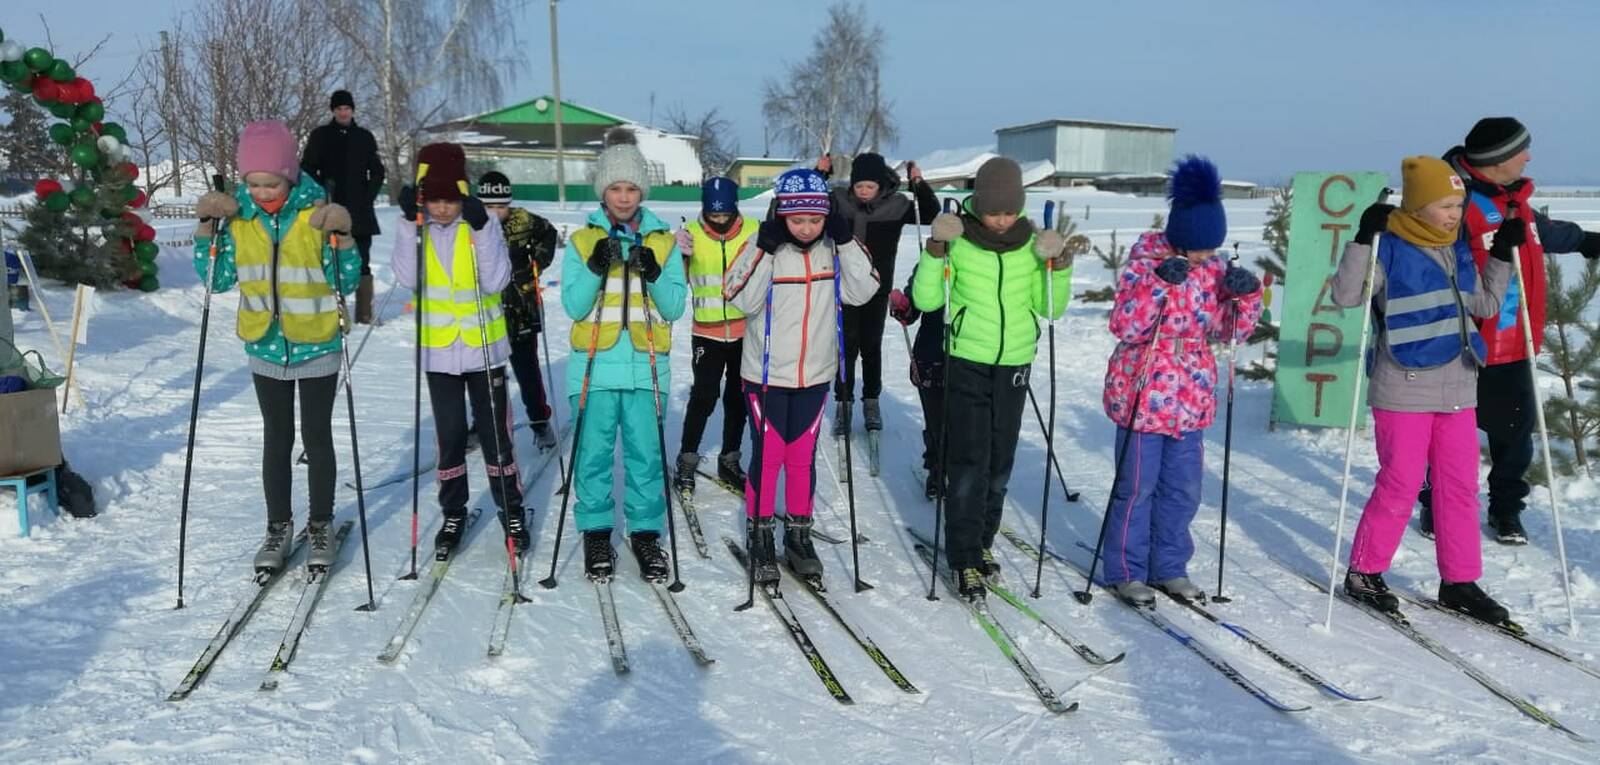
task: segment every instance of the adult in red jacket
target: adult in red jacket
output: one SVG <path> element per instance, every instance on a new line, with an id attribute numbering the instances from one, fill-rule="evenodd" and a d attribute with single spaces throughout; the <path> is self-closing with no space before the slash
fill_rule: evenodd
<path id="1" fill-rule="evenodd" d="M 1600 234 L 1587 232 L 1572 222 L 1552 220 L 1527 204 L 1534 191 L 1534 182 L 1522 174 L 1530 159 L 1531 133 L 1517 120 L 1508 116 L 1479 119 L 1461 144 L 1444 154 L 1465 183 L 1468 194 L 1462 234 L 1471 246 L 1478 267 L 1483 269 L 1494 234 L 1516 207 L 1515 217 L 1533 221 L 1526 244 L 1519 249 L 1524 285 L 1512 280 L 1498 316 L 1479 321 L 1479 330 L 1489 349 L 1485 367 L 1478 378 L 1477 428 L 1486 433 L 1492 465 L 1489 475 L 1489 523 L 1497 541 L 1503 544 L 1526 544 L 1527 538 L 1519 517 L 1531 488 L 1524 477 L 1534 455 L 1533 435 L 1537 425 L 1530 367 L 1518 305 L 1521 292 L 1526 292 L 1536 354 L 1543 341 L 1546 293 L 1545 253 L 1581 252 L 1586 258 L 1600 257 Z M 1432 535 L 1431 493 L 1425 485 L 1421 493 L 1423 534 Z"/>

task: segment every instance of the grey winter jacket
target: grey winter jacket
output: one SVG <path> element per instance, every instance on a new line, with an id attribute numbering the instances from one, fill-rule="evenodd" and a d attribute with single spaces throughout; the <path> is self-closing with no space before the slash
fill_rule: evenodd
<path id="1" fill-rule="evenodd" d="M 837 374 L 839 358 L 834 263 L 835 245 L 825 235 L 808 252 L 787 241 L 770 254 L 748 246 L 730 266 L 726 276 L 725 298 L 746 315 L 741 367 L 742 379 L 757 383 L 763 382 L 763 341 L 767 323 L 767 297 L 771 288 L 770 356 L 766 364 L 767 384 L 778 387 L 803 388 L 831 382 Z M 837 246 L 841 273 L 839 287 L 844 304 L 857 307 L 869 301 L 879 288 L 880 277 L 866 253 L 854 240 Z"/>
<path id="2" fill-rule="evenodd" d="M 1406 369 L 1394 359 L 1385 336 L 1375 321 L 1371 340 L 1376 350 L 1369 374 L 1368 402 L 1371 407 L 1394 411 L 1449 413 L 1477 406 L 1476 384 L 1479 362 L 1466 349 L 1456 360 L 1432 369 Z M 1504 298 L 1511 272 L 1511 264 L 1490 257 L 1480 274 L 1474 291 L 1460 293 L 1461 304 L 1472 317 L 1484 318 L 1496 315 Z M 1372 246 L 1349 242 L 1331 282 L 1332 301 L 1343 307 L 1354 307 L 1361 303 L 1366 272 L 1373 254 Z M 1456 262 L 1452 247 L 1421 248 L 1448 272 L 1453 272 Z M 1384 270 L 1375 269 L 1371 303 L 1381 312 L 1386 308 Z"/>

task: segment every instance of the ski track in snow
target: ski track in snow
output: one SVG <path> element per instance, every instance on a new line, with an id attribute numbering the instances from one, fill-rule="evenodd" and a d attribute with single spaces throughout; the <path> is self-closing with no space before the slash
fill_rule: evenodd
<path id="1" fill-rule="evenodd" d="M 993 610 L 1076 713 L 1051 716 L 948 592 L 935 604 L 924 599 L 929 579 L 902 526 L 931 530 L 933 511 L 907 470 L 920 456 L 920 412 L 897 328 L 887 327 L 882 484 L 868 477 L 863 449 L 856 460 L 862 575 L 876 590 L 852 594 L 849 546 L 820 544 L 833 595 L 923 693 L 898 692 L 811 597 L 793 586 L 785 594 L 855 705 L 833 702 L 764 605 L 738 614 L 745 575 L 718 545 L 709 561 L 696 558 L 680 522 L 685 614 L 717 664 L 695 667 L 625 553 L 614 591 L 633 669 L 623 678 L 612 673 L 591 586 L 580 575 L 578 538 L 568 526 L 556 590 L 542 589 L 555 529 L 554 463 L 528 494 L 536 542 L 504 657 L 483 656 L 505 562 L 493 515 L 480 522 L 397 663 L 387 667 L 373 660 L 417 585 L 394 580 L 409 565 L 409 483 L 368 491 L 376 614 L 353 611 L 366 597 L 358 532 L 351 540 L 279 691 L 256 690 L 294 606 L 298 575 L 285 577 L 187 701 L 164 701 L 243 589 L 263 524 L 259 479 L 259 417 L 241 345 L 232 333 L 236 294 L 214 298 L 189 515 L 185 609 L 174 610 L 178 508 L 202 294 L 187 248 L 163 249 L 160 292 L 106 294 L 76 364 L 85 399 L 61 420 L 71 462 L 94 483 L 104 514 L 91 522 L 36 515 L 32 540 L 18 540 L 9 492 L 0 505 L 0 761 L 234 762 L 247 759 L 356 762 L 481 761 L 635 761 L 644 753 L 669 762 L 1402 762 L 1447 760 L 1593 762 L 1597 753 L 1529 720 L 1379 621 L 1337 604 L 1332 634 L 1321 627 L 1326 600 L 1277 563 L 1324 577 L 1341 475 L 1342 431 L 1267 429 L 1271 385 L 1242 382 L 1237 398 L 1227 589 L 1235 603 L 1212 608 L 1351 691 L 1384 697 L 1364 704 L 1327 700 L 1225 631 L 1168 603 L 1161 610 L 1279 698 L 1313 707 L 1295 716 L 1270 711 L 1103 593 L 1085 608 L 1067 595 L 1082 582 L 1047 564 L 1038 609 L 1106 655 L 1128 650 L 1127 660 L 1079 685 L 1092 670 L 1051 634 L 994 598 Z M 1581 635 L 1567 636 L 1547 496 L 1536 488 L 1526 520 L 1534 544 L 1520 549 L 1485 543 L 1485 585 L 1538 637 L 1600 662 L 1600 521 L 1592 513 L 1595 485 L 1571 486 L 1564 516 Z M 1058 454 L 1080 504 L 1051 496 L 1050 543 L 1058 551 L 1095 538 L 1114 457 L 1099 394 L 1112 339 L 1104 327 L 1108 304 L 1073 303 L 1058 327 Z M 412 326 L 398 294 L 354 372 L 364 471 L 369 483 L 411 466 Z M 1418 625 L 1579 732 L 1600 739 L 1600 682 L 1497 636 L 1466 629 L 1447 617 L 1409 609 Z M 1030 213 L 1056 198 L 1101 247 L 1115 228 L 1124 246 L 1164 207 L 1156 200 L 1067 190 L 1030 194 Z M 1215 587 L 1222 430 L 1208 431 L 1207 472 L 1191 573 L 1207 589 Z M 1028 415 L 1010 489 L 1025 518 L 1008 512 L 1008 524 L 1037 539 L 1044 438 Z M 690 379 L 687 320 L 675 325 L 667 444 L 675 450 Z M 1408 532 L 1392 579 L 1426 595 L 1437 585 L 1430 543 Z M 1244 264 L 1267 252 L 1259 234 L 1267 200 L 1227 202 Z M 739 533 L 738 502 L 706 485 L 696 497 L 708 539 Z M 1343 555 L 1377 466 L 1369 437 L 1358 441 Z M 821 525 L 847 539 L 843 489 L 820 474 Z M 564 388 L 568 320 L 547 287 L 556 389 Z M 19 342 L 59 364 L 38 313 L 17 313 Z M 1021 595 L 1031 590 L 1033 563 L 1001 541 L 1007 584 Z M 1091 254 L 1078 258 L 1074 294 L 1106 285 L 1110 275 Z M 1550 200 L 1552 213 L 1596 228 L 1600 215 L 1586 200 Z M 374 242 L 378 303 L 391 288 L 389 234 Z M 341 483 L 351 480 L 344 402 L 334 408 Z M 421 536 L 426 549 L 437 517 L 431 472 L 423 479 Z M 907 227 L 893 279 L 902 287 L 915 261 L 916 233 Z M 71 291 L 49 284 L 42 296 L 59 322 L 70 315 Z M 588 211 L 531 205 L 570 230 Z M 651 205 L 668 222 L 696 215 L 696 204 Z M 1044 352 L 1033 380 L 1042 407 L 1048 397 Z M 339 486 L 337 513 L 354 517 L 354 492 Z M 480 460 L 469 470 L 475 499 L 486 493 Z M 183 235 L 187 223 L 163 223 L 161 239 Z M 525 430 L 516 446 L 525 463 L 533 452 Z M 296 485 L 297 522 L 304 522 L 304 485 Z M 424 406 L 423 450 L 431 449 L 431 426 Z M 1260 356 L 1254 346 L 1241 351 L 1241 365 Z"/>

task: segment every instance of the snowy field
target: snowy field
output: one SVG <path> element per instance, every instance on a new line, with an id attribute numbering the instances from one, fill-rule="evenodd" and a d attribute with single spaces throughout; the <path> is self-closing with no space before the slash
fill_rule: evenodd
<path id="1" fill-rule="evenodd" d="M 201 406 L 189 532 L 186 609 L 174 611 L 179 494 L 203 290 L 185 249 L 163 250 L 160 292 L 106 294 L 76 367 L 85 397 L 62 422 L 71 462 L 94 484 L 104 514 L 95 520 L 44 519 L 28 541 L 16 538 L 9 494 L 0 500 L 0 761 L 11 762 L 1022 762 L 1600 762 L 1600 745 L 1578 743 L 1531 720 L 1379 621 L 1339 604 L 1331 634 L 1321 627 L 1325 599 L 1293 572 L 1323 576 L 1338 500 L 1343 432 L 1267 428 L 1271 386 L 1244 382 L 1237 403 L 1226 586 L 1234 602 L 1213 608 L 1349 690 L 1381 700 L 1344 703 L 1322 695 L 1220 628 L 1164 601 L 1159 610 L 1276 696 L 1311 709 L 1294 714 L 1271 711 L 1105 594 L 1083 607 L 1068 595 L 1082 581 L 1047 565 L 1039 610 L 1103 653 L 1128 652 L 1126 661 L 1098 674 L 1050 634 L 994 598 L 990 602 L 1052 685 L 1081 709 L 1051 715 L 954 599 L 924 600 L 927 575 L 903 527 L 931 531 L 933 510 L 910 475 L 920 450 L 920 416 L 897 329 L 885 340 L 884 463 L 879 482 L 856 470 L 862 575 L 876 590 L 850 593 L 848 546 L 820 545 L 834 595 L 923 693 L 899 692 L 813 600 L 797 590 L 788 598 L 855 704 L 832 701 L 769 610 L 731 611 L 744 595 L 744 575 L 717 542 L 740 528 L 736 501 L 703 481 L 698 498 L 712 559 L 696 558 L 684 533 L 682 608 L 717 663 L 695 666 L 625 555 L 615 593 L 634 670 L 615 676 L 569 526 L 557 590 L 539 589 L 555 532 L 552 469 L 530 491 L 536 551 L 504 657 L 484 657 L 505 563 L 497 523 L 480 522 L 399 662 L 387 667 L 374 659 L 418 585 L 395 580 L 409 565 L 409 483 L 368 491 L 377 613 L 366 613 L 359 541 L 352 538 L 281 690 L 256 690 L 294 606 L 295 577 L 284 580 L 188 700 L 165 701 L 246 585 L 249 561 L 264 527 L 259 466 L 260 421 L 241 344 L 233 335 L 235 294 L 215 300 Z M 1543 491 L 1533 494 L 1527 548 L 1485 545 L 1485 585 L 1537 636 L 1600 665 L 1600 527 L 1593 486 L 1575 485 L 1565 512 L 1580 635 L 1567 635 L 1550 517 Z M 1094 540 L 1112 471 L 1111 426 L 1100 410 L 1101 379 L 1113 342 L 1105 327 L 1106 304 L 1074 304 L 1058 327 L 1059 455 L 1081 503 L 1051 497 L 1051 547 L 1086 560 L 1074 543 Z M 355 370 L 363 463 L 369 483 L 411 465 L 412 325 L 396 295 Z M 1501 637 L 1413 608 L 1414 622 L 1579 733 L 1600 740 L 1600 681 Z M 1124 246 L 1165 207 L 1163 200 L 1081 192 L 1031 195 L 1030 214 L 1054 197 L 1102 247 L 1114 228 Z M 1045 440 L 1026 417 L 1006 523 L 1036 537 Z M 1223 436 L 1211 430 L 1193 576 L 1210 590 L 1215 584 Z M 1390 582 L 1431 594 L 1437 583 L 1430 542 L 1408 533 Z M 1247 264 L 1266 251 L 1259 235 L 1268 200 L 1229 201 L 1230 225 Z M 674 453 L 690 379 L 688 353 L 673 353 L 667 447 Z M 1370 440 L 1358 441 L 1348 535 L 1377 468 Z M 1600 230 L 1600 199 L 1554 199 L 1550 213 Z M 822 480 L 821 528 L 847 537 L 842 491 Z M 17 313 L 20 345 L 53 352 L 39 313 Z M 1079 257 L 1075 291 L 1104 286 L 1110 277 L 1091 256 Z M 1032 562 L 1001 542 L 1008 582 L 1021 593 Z M 551 318 L 556 387 L 565 376 L 567 318 Z M 388 233 L 374 244 L 379 303 L 391 289 Z M 342 482 L 351 480 L 344 402 L 335 409 Z M 58 322 L 70 314 L 71 292 L 55 284 L 42 295 Z M 915 229 L 907 228 L 894 281 L 903 284 L 914 262 Z M 423 484 L 423 538 L 437 525 L 431 473 Z M 533 207 L 561 224 L 578 225 L 586 211 Z M 355 493 L 340 486 L 338 516 L 355 517 Z M 659 205 L 663 220 L 695 215 L 695 205 Z M 1048 377 L 1043 351 L 1033 380 L 1043 404 Z M 187 223 L 166 222 L 161 239 L 186 238 Z M 475 499 L 486 489 L 479 462 L 469 472 Z M 688 322 L 677 323 L 674 347 L 688 348 Z M 516 447 L 525 463 L 533 453 L 525 429 Z M 297 526 L 304 520 L 304 485 L 296 485 Z M 715 451 L 715 422 L 702 449 Z M 395 211 L 381 213 L 391 235 Z"/>

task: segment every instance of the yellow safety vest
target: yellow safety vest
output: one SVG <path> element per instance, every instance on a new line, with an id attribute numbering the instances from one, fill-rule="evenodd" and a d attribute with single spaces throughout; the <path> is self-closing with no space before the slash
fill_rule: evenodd
<path id="1" fill-rule="evenodd" d="M 248 342 L 258 341 L 265 336 L 274 318 L 280 319 L 283 336 L 294 343 L 325 343 L 333 339 L 339 328 L 338 303 L 323 268 L 323 234 L 308 224 L 312 209 L 308 208 L 295 216 L 286 235 L 275 244 L 266 229 L 269 217 L 263 213 L 252 219 L 236 218 L 229 224 L 241 296 L 236 325 L 237 336 Z"/>
<path id="2" fill-rule="evenodd" d="M 726 271 L 746 243 L 755 236 L 760 224 L 756 220 L 747 217 L 742 220 L 739 233 L 726 240 L 715 239 L 705 229 L 702 222 L 698 220 L 688 223 L 686 227 L 693 239 L 693 251 L 689 262 L 688 275 L 695 321 L 710 324 L 742 319 L 745 315 L 723 298 Z"/>
<path id="3" fill-rule="evenodd" d="M 421 306 L 423 313 L 422 345 L 429 348 L 449 347 L 458 337 L 469 347 L 481 347 L 503 339 L 508 334 L 501 307 L 500 292 L 484 292 L 478 288 L 475 257 L 470 226 L 458 221 L 453 248 L 453 273 L 447 272 L 438 257 L 431 235 L 427 234 L 425 250 L 426 273 L 421 290 Z M 482 292 L 481 304 L 477 298 Z"/>
<path id="4" fill-rule="evenodd" d="M 631 279 L 626 299 L 629 335 L 635 349 L 641 351 L 653 349 L 658 353 L 670 350 L 671 326 L 660 314 L 641 280 L 635 275 Z M 624 258 L 614 262 L 603 279 L 604 288 L 598 320 L 599 332 L 595 344 L 596 350 L 607 350 L 615 344 L 620 334 L 624 313 Z M 572 234 L 572 241 L 581 258 L 586 261 L 596 245 L 609 236 L 607 230 L 591 225 Z M 595 317 L 592 313 L 573 323 L 569 337 L 573 348 L 583 350 L 588 348 L 596 326 Z M 651 249 L 658 261 L 663 267 L 676 242 L 670 233 L 658 231 L 645 235 L 643 244 Z"/>

